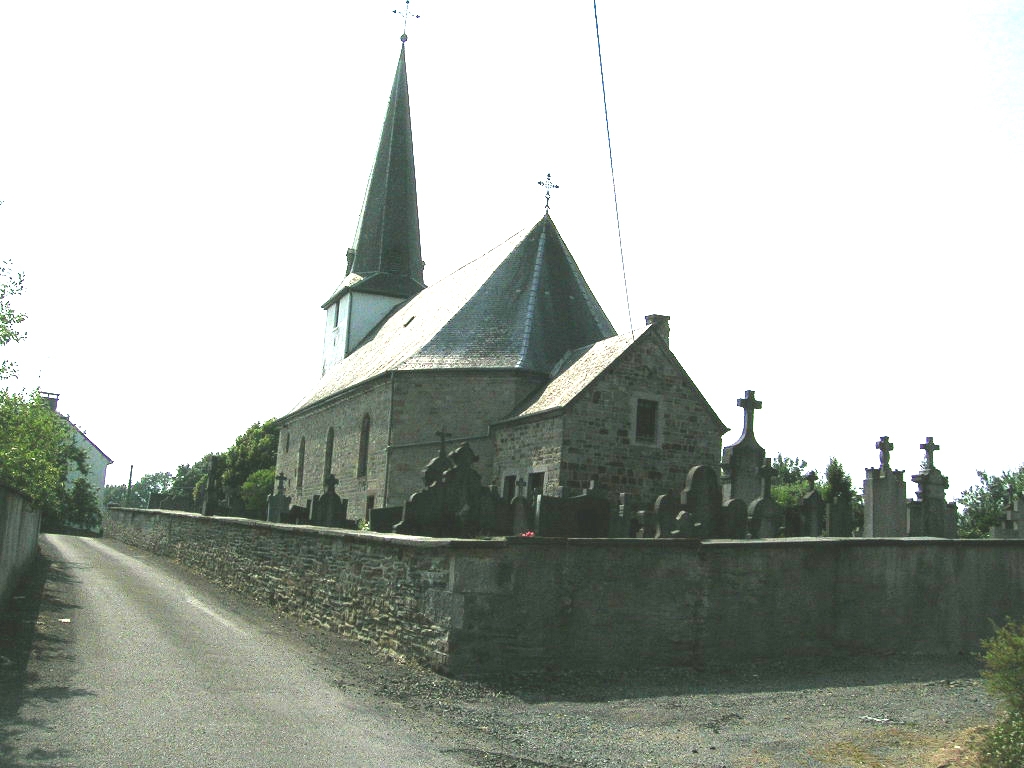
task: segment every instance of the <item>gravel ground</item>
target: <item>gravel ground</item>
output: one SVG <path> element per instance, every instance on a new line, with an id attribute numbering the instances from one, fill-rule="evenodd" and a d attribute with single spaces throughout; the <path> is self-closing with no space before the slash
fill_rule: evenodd
<path id="1" fill-rule="evenodd" d="M 352 697 L 373 704 L 381 714 L 383 728 L 390 719 L 412 722 L 431 743 L 478 768 L 594 767 L 598 766 L 744 768 L 748 766 L 790 768 L 972 768 L 975 764 L 967 747 L 976 728 L 995 722 L 998 711 L 979 680 L 977 663 L 973 659 L 908 657 L 809 659 L 735 666 L 726 669 L 609 671 L 595 674 L 521 674 L 470 681 L 449 679 L 413 665 L 386 658 L 353 641 L 303 625 L 227 591 L 167 561 L 108 540 L 111 545 L 174 573 L 231 610 L 295 641 L 297 652 L 310 653 L 326 675 Z M 0 675 L 0 718 L 17 702 L 19 687 L 30 683 L 16 674 L 44 638 L 33 637 L 28 623 L 7 617 L 0 627 L 0 656 L 9 660 L 6 672 Z M 23 589 L 15 614 L 32 617 L 34 626 L 69 602 L 68 585 L 54 578 L 53 552 L 46 552 Z"/>

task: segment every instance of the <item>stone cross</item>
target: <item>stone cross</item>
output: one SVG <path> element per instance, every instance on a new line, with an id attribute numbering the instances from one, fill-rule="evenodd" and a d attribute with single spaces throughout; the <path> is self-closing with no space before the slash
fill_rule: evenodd
<path id="1" fill-rule="evenodd" d="M 889 462 L 890 453 L 894 446 L 889 440 L 888 436 L 881 436 L 878 442 L 876 442 L 875 447 L 880 450 L 880 457 L 881 469 L 887 470 L 890 469 Z"/>
<path id="2" fill-rule="evenodd" d="M 546 180 L 536 182 L 540 185 L 545 188 L 545 212 L 549 212 L 550 208 L 551 189 L 558 189 L 560 185 L 554 184 L 551 180 L 551 174 L 547 173 Z"/>
<path id="3" fill-rule="evenodd" d="M 329 473 L 324 481 L 324 485 L 327 489 L 329 493 L 333 493 L 338 482 L 337 478 L 332 474 L 334 473 Z"/>
<path id="4" fill-rule="evenodd" d="M 287 479 L 287 477 L 282 473 L 278 475 L 277 474 L 276 478 L 278 484 L 277 493 L 280 495 L 284 495 L 284 485 Z"/>
<path id="5" fill-rule="evenodd" d="M 412 14 L 409 8 L 410 0 L 406 0 L 405 4 L 407 8 L 403 11 L 395 10 L 392 12 L 402 17 L 403 17 L 403 33 L 400 39 L 404 43 L 408 40 L 407 31 L 407 27 L 410 16 L 413 18 L 420 18 L 419 14 Z"/>
<path id="6" fill-rule="evenodd" d="M 813 470 L 805 474 L 804 478 L 809 484 L 812 491 L 815 489 L 815 485 L 818 479 L 818 474 Z"/>
<path id="7" fill-rule="evenodd" d="M 442 424 L 441 430 L 434 434 L 440 438 L 440 451 L 439 456 L 444 458 L 446 454 L 446 439 L 453 436 L 446 431 Z"/>
<path id="8" fill-rule="evenodd" d="M 924 444 L 921 444 L 919 447 L 926 452 L 926 458 L 925 469 L 928 470 L 934 469 L 934 452 L 940 449 L 940 446 L 934 443 L 933 438 L 929 436 Z"/>
<path id="9" fill-rule="evenodd" d="M 737 405 L 744 409 L 744 425 L 743 430 L 744 434 L 753 434 L 753 425 L 754 411 L 762 407 L 762 402 L 756 400 L 754 396 L 755 394 L 753 390 L 746 390 L 744 398 L 737 400 Z"/>

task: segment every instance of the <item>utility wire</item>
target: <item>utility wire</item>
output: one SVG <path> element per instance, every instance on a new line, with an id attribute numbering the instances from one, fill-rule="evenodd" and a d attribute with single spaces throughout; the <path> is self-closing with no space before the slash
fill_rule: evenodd
<path id="1" fill-rule="evenodd" d="M 595 29 L 603 102 L 609 158 L 610 171 L 621 264 L 624 290 L 629 327 L 631 335 L 633 335 L 633 323 L 629 297 L 629 293 L 618 201 L 612 146 L 605 79 L 598 18 L 597 0 L 594 0 L 594 7 Z"/>

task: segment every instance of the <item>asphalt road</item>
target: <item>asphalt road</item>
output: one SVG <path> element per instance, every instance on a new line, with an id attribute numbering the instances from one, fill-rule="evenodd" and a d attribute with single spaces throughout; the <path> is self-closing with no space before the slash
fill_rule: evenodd
<path id="1" fill-rule="evenodd" d="M 18 621 L 33 624 L 32 642 L 0 658 L 0 678 L 7 668 L 7 685 L 0 688 L 6 699 L 0 708 L 0 765 L 77 767 L 248 766 L 301 768 L 305 766 L 438 768 L 465 765 L 417 732 L 415 724 L 392 718 L 330 680 L 308 649 L 246 617 L 237 606 L 227 606 L 149 558 L 135 556 L 96 539 L 50 535 L 43 544 L 52 560 L 46 585 L 46 610 Z"/>

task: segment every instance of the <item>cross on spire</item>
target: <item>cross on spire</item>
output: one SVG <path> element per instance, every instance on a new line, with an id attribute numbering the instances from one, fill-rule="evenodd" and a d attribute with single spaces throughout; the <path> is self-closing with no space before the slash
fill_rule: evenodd
<path id="1" fill-rule="evenodd" d="M 929 436 L 926 438 L 926 442 L 920 445 L 919 447 L 926 452 L 925 469 L 928 470 L 934 469 L 934 452 L 940 450 L 940 446 L 934 443 L 933 438 Z"/>
<path id="2" fill-rule="evenodd" d="M 546 176 L 546 180 L 536 182 L 541 186 L 545 188 L 545 213 L 549 212 L 550 208 L 551 189 L 558 189 L 560 185 L 554 184 L 551 180 L 551 175 L 549 172 Z"/>
<path id="3" fill-rule="evenodd" d="M 894 446 L 889 440 L 888 436 L 881 436 L 877 443 L 876 441 L 875 448 L 880 450 L 880 459 L 881 469 L 887 470 L 890 469 L 889 462 L 890 453 Z"/>
<path id="4" fill-rule="evenodd" d="M 753 427 L 754 411 L 762 407 L 762 402 L 755 399 L 755 394 L 753 390 L 746 390 L 744 398 L 737 400 L 737 405 L 744 409 L 744 420 L 743 435 L 753 435 Z"/>
<path id="5" fill-rule="evenodd" d="M 412 14 L 409 7 L 410 5 L 410 0 L 405 0 L 405 5 L 406 7 L 404 11 L 394 10 L 392 12 L 402 17 L 403 17 L 403 32 L 400 39 L 404 43 L 408 40 L 407 29 L 408 21 L 410 17 L 419 19 L 421 17 L 417 14 Z"/>

